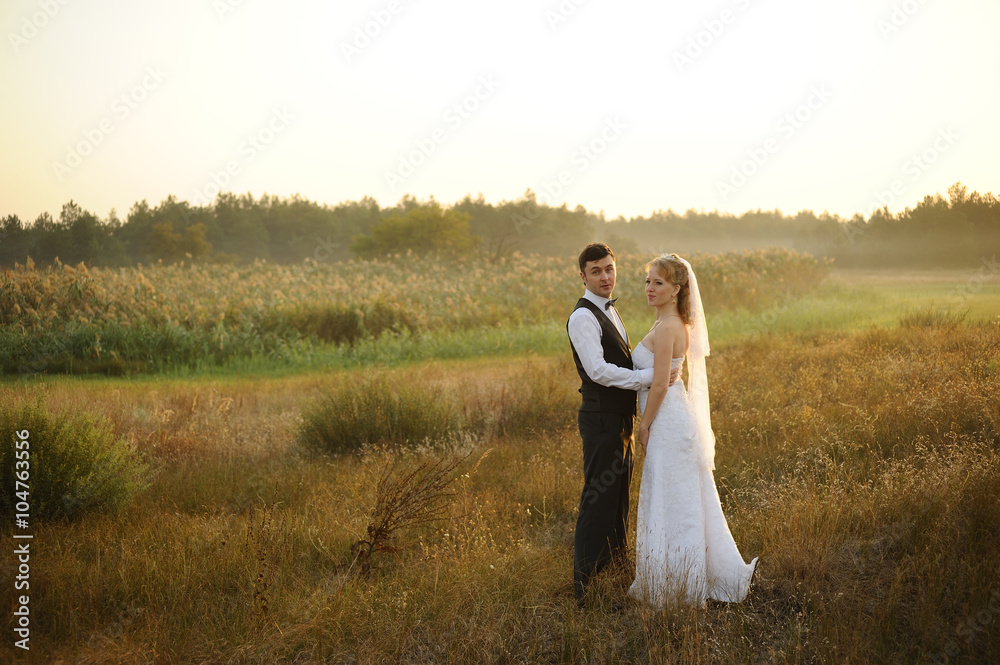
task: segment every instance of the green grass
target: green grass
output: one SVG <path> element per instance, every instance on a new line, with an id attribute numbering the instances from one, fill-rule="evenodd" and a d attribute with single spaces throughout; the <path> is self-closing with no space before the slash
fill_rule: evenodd
<path id="1" fill-rule="evenodd" d="M 330 371 L 377 366 L 406 366 L 436 360 L 446 360 L 503 357 L 519 357 L 528 354 L 555 355 L 569 348 L 564 324 L 549 322 L 508 328 L 497 327 L 436 333 L 385 335 L 375 340 L 363 340 L 352 345 L 316 345 L 306 352 L 279 360 L 263 357 L 247 359 L 234 359 L 221 366 L 210 365 L 176 369 L 160 374 L 166 377 L 219 377 L 250 374 L 277 377 L 305 373 L 326 373 Z"/>
<path id="2" fill-rule="evenodd" d="M 365 339 L 350 345 L 316 344 L 280 355 L 233 358 L 220 365 L 196 361 L 190 366 L 173 366 L 156 373 L 143 372 L 127 375 L 130 381 L 157 383 L 165 379 L 217 379 L 250 375 L 273 378 L 309 373 L 327 374 L 331 371 L 373 366 L 403 366 L 435 360 L 522 356 L 526 354 L 553 355 L 568 348 L 564 324 L 548 322 L 507 328 L 496 327 L 435 333 L 384 335 L 377 339 Z M 109 378 L 101 374 L 81 374 L 61 377 L 66 381 L 103 382 Z M 0 375 L 0 384 L 18 384 L 25 380 L 16 375 Z M 41 379 L 41 374 L 26 378 L 30 380 Z M 55 379 L 60 375 L 52 375 L 43 380 Z"/>
<path id="3" fill-rule="evenodd" d="M 961 312 L 968 311 L 969 321 L 995 319 L 1000 311 L 1000 274 L 991 273 L 983 267 L 964 270 L 895 271 L 891 270 L 865 271 L 836 271 L 827 279 L 827 283 L 856 288 L 862 297 L 869 293 L 876 293 L 892 306 L 906 306 L 918 309 L 928 309 Z"/>
<path id="4" fill-rule="evenodd" d="M 874 283 L 859 285 L 857 279 L 844 279 L 843 275 L 835 274 L 811 293 L 797 299 L 787 299 L 761 311 L 738 310 L 709 314 L 709 328 L 711 341 L 722 346 L 757 336 L 789 333 L 850 332 L 874 328 L 894 328 L 909 317 L 918 316 L 947 319 L 958 317 L 969 323 L 1000 319 L 1000 275 L 992 282 L 985 282 L 974 292 L 967 288 L 967 280 L 947 272 L 938 280 L 915 283 Z"/>

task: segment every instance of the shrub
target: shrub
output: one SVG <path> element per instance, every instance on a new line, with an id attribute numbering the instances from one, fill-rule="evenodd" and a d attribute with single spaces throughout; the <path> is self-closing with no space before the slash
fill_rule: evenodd
<path id="1" fill-rule="evenodd" d="M 425 386 L 407 382 L 394 382 L 389 375 L 380 374 L 363 380 L 357 386 L 342 386 L 329 392 L 304 410 L 299 438 L 309 448 L 319 452 L 338 453 L 357 450 L 365 445 L 386 442 L 403 445 L 444 437 L 457 428 L 451 406 L 440 393 L 427 390 Z"/>
<path id="2" fill-rule="evenodd" d="M 28 499 L 30 520 L 72 519 L 85 512 L 106 510 L 117 511 L 148 486 L 150 468 L 144 459 L 125 441 L 115 436 L 107 423 L 87 413 L 51 415 L 44 407 L 40 397 L 34 402 L 22 398 L 0 405 L 0 434 L 4 442 L 0 450 L 0 469 L 3 491 L 0 495 L 0 509 L 6 517 L 13 515 L 19 498 L 15 496 L 16 468 L 15 448 L 16 432 L 28 430 Z"/>
<path id="3" fill-rule="evenodd" d="M 363 334 L 363 325 L 360 311 L 355 307 L 338 303 L 324 303 L 312 302 L 271 311 L 262 318 L 261 326 L 263 330 L 283 332 L 294 330 L 304 336 L 335 344 L 353 343 Z"/>
<path id="4" fill-rule="evenodd" d="M 504 436 L 530 435 L 554 431 L 575 425 L 579 405 L 579 380 L 565 356 L 557 367 L 547 363 L 525 362 L 515 376 L 503 380 L 487 381 L 472 379 L 460 386 L 460 394 L 457 398 L 462 415 L 463 427 L 475 435 L 487 439 Z"/>

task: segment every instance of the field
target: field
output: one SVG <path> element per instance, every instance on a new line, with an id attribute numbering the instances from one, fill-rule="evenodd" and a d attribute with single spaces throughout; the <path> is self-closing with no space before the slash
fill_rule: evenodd
<path id="1" fill-rule="evenodd" d="M 760 555 L 760 571 L 746 603 L 653 611 L 629 603 L 621 614 L 609 610 L 631 580 L 628 569 L 603 575 L 598 602 L 579 611 L 571 594 L 572 537 L 582 478 L 579 436 L 575 428 L 578 380 L 568 354 L 563 318 L 578 290 L 573 273 L 556 269 L 533 282 L 537 301 L 515 325 L 478 325 L 517 305 L 473 299 L 463 310 L 419 313 L 413 329 L 332 346 L 308 345 L 283 358 L 241 354 L 122 377 L 28 375 L 0 383 L 0 404 L 24 407 L 36 400 L 50 413 L 90 413 L 150 464 L 149 486 L 115 511 L 62 502 L 62 516 L 31 522 L 31 651 L 14 649 L 10 636 L 0 650 L 25 663 L 510 663 L 984 663 L 1000 661 L 1000 275 L 976 272 L 828 272 L 795 262 L 802 286 L 752 294 L 719 288 L 709 322 L 713 352 L 708 362 L 717 450 L 716 480 L 733 535 L 746 560 Z M 410 472 L 423 479 L 437 461 L 455 465 L 430 505 L 442 519 L 402 526 L 364 557 L 352 545 L 367 539 L 391 490 L 379 481 Z M 320 454 L 316 423 L 348 432 L 368 427 L 382 443 Z M 653 321 L 636 297 L 622 309 L 634 339 Z M 15 562 L 9 553 L 3 561 L 1 596 L 6 607 L 16 607 Z M 357 403 L 379 410 L 379 419 L 351 421 Z M 297 320 L 291 307 L 274 330 L 288 331 Z M 412 504 L 425 496 L 404 485 L 397 493 Z M 633 506 L 641 473 L 641 453 L 633 481 Z M 39 319 L 37 335 L 55 324 Z M 563 298 L 558 316 L 545 313 Z M 5 544 L 17 543 L 5 525 Z"/>
<path id="2" fill-rule="evenodd" d="M 120 375 L 181 370 L 196 375 L 227 365 L 245 370 L 304 369 L 335 364 L 355 366 L 421 354 L 428 357 L 480 354 L 489 350 L 480 340 L 499 331 L 498 347 L 523 337 L 521 328 L 554 323 L 562 325 L 581 289 L 573 259 L 515 255 L 492 264 L 470 257 L 462 263 L 397 255 L 390 259 L 336 263 L 307 262 L 289 266 L 259 262 L 239 267 L 219 265 L 157 265 L 115 270 L 62 265 L 37 270 L 31 263 L 0 274 L 0 373 L 32 374 L 59 373 Z M 791 250 L 776 248 L 692 258 L 698 263 L 706 305 L 717 311 L 736 308 L 757 309 L 810 291 L 827 273 L 828 263 Z M 627 315 L 644 316 L 642 289 L 644 256 L 619 256 L 620 309 Z"/>

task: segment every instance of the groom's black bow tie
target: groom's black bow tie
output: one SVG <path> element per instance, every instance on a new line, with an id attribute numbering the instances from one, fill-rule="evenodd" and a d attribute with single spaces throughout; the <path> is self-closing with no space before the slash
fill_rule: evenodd
<path id="1" fill-rule="evenodd" d="M 618 298 L 614 298 L 616 299 L 609 299 L 604 306 L 606 311 L 610 309 L 615 303 Z"/>

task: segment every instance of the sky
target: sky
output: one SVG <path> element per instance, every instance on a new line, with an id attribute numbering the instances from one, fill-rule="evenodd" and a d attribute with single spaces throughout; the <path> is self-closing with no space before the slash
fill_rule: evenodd
<path id="1" fill-rule="evenodd" d="M 389 207 L 406 194 L 447 204 L 481 194 L 489 203 L 519 199 L 530 188 L 541 202 L 629 218 L 662 210 L 829 212 L 847 218 L 886 205 L 895 213 L 960 181 L 971 191 L 1000 193 L 1000 124 L 996 121 L 1000 100 L 1000 2 L 989 0 L 845 0 L 819 3 L 788 0 L 718 0 L 698 3 L 592 0 L 477 2 L 453 0 L 391 0 L 324 2 L 317 0 L 4 0 L 0 12 L 4 42 L 0 49 L 0 217 L 14 213 L 27 223 L 46 211 L 55 216 L 70 199 L 104 219 L 112 208 L 124 219 L 133 203 L 145 199 L 154 206 L 169 195 L 203 205 L 221 191 L 301 197 L 331 205 L 368 196 Z"/>

